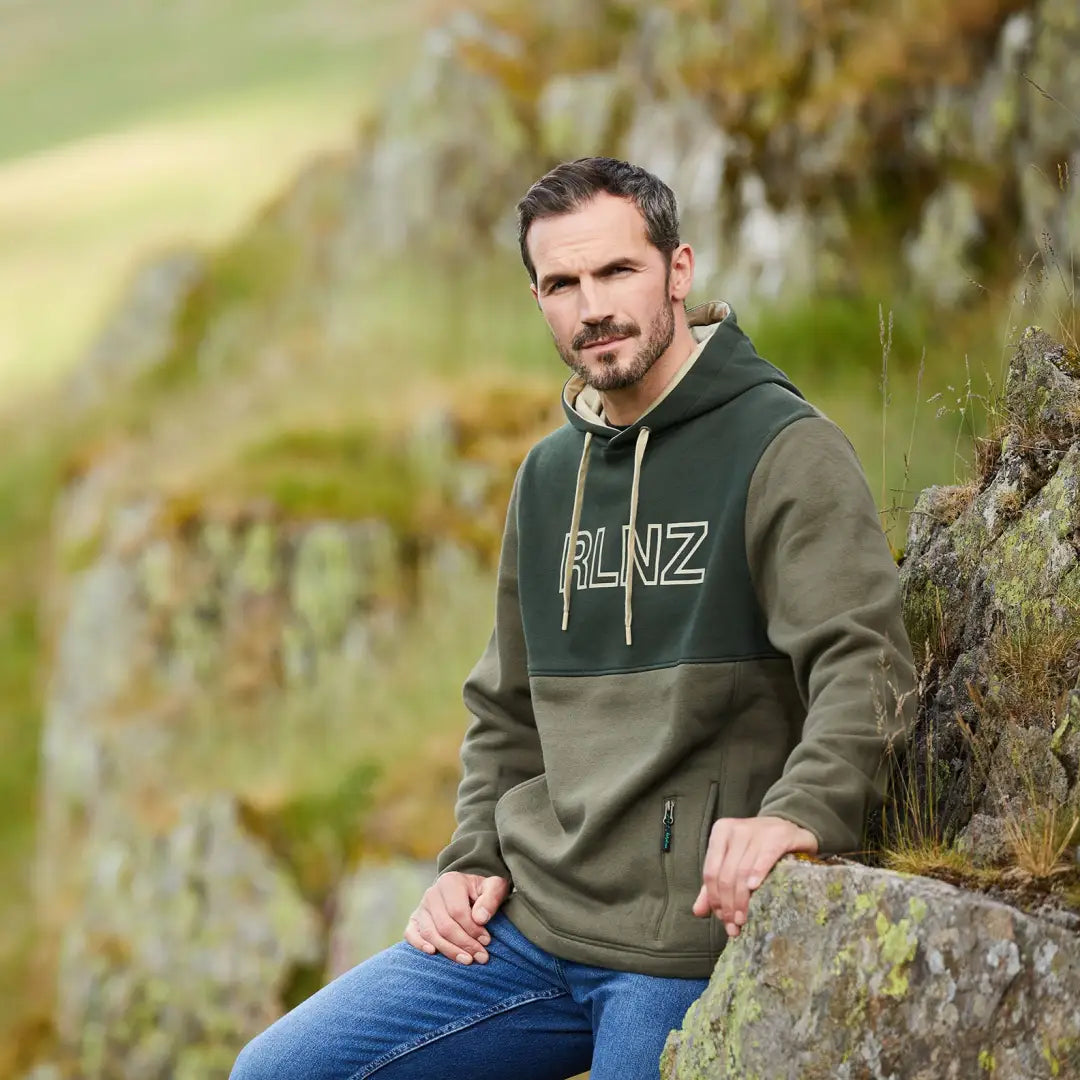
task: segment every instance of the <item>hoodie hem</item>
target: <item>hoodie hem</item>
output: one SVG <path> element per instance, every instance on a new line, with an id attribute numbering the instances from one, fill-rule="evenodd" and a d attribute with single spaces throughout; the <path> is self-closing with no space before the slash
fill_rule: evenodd
<path id="1" fill-rule="evenodd" d="M 501 910 L 518 930 L 536 946 L 561 959 L 591 966 L 661 977 L 709 979 L 720 956 L 720 951 L 676 951 L 669 949 L 655 951 L 635 945 L 618 944 L 587 938 L 549 926 L 518 892 L 507 899 Z"/>

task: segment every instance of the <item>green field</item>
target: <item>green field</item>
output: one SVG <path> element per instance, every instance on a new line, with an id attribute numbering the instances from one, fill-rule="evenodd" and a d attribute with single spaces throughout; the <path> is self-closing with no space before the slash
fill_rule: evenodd
<path id="1" fill-rule="evenodd" d="M 203 0 L 135 6 L 122 0 L 8 0 L 0 4 L 0 414 L 28 390 L 41 388 L 71 366 L 121 286 L 126 271 L 138 255 L 176 241 L 217 242 L 235 230 L 314 153 L 350 142 L 359 116 L 373 108 L 383 90 L 414 55 L 424 14 L 419 0 L 393 3 L 388 0 L 253 0 L 224 4 Z"/>

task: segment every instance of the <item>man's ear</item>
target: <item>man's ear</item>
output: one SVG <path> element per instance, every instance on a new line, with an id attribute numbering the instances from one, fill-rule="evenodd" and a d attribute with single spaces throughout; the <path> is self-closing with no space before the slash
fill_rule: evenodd
<path id="1" fill-rule="evenodd" d="M 671 255 L 671 268 L 669 282 L 670 296 L 671 302 L 680 302 L 685 300 L 692 288 L 695 262 L 694 252 L 690 245 L 683 243 Z"/>
<path id="2" fill-rule="evenodd" d="M 534 300 L 539 308 L 540 306 L 538 294 L 538 289 L 535 283 L 530 283 L 530 290 Z"/>

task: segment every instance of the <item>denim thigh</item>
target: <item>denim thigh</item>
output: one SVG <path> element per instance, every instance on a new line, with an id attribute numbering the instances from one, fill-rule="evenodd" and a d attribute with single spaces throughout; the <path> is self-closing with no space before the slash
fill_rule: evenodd
<path id="1" fill-rule="evenodd" d="M 652 976 L 563 962 L 563 970 L 573 996 L 588 1012 L 594 1036 L 591 1080 L 658 1080 L 659 1060 L 669 1031 L 681 1027 L 686 1010 L 706 989 L 709 980 Z"/>
<path id="2" fill-rule="evenodd" d="M 558 961 L 526 940 L 502 914 L 495 915 L 488 927 L 491 937 L 488 964 L 462 965 L 440 955 L 429 956 L 402 941 L 345 973 L 287 1014 L 245 1047 L 232 1070 L 231 1080 L 357 1080 L 377 1074 L 380 1080 L 501 1079 L 510 1076 L 524 1080 L 561 1080 L 588 1069 L 594 1040 L 589 1014 L 570 994 Z"/>

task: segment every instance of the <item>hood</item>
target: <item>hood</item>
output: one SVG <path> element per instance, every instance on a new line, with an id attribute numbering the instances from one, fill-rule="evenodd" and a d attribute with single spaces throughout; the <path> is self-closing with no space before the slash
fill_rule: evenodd
<path id="1" fill-rule="evenodd" d="M 734 310 L 721 300 L 695 306 L 687 311 L 687 318 L 697 346 L 673 377 L 659 397 L 635 422 L 622 431 L 612 427 L 604 421 L 600 394 L 576 374 L 564 384 L 562 402 L 567 418 L 574 427 L 614 446 L 634 444 L 641 427 L 648 427 L 652 435 L 720 407 L 756 385 L 768 382 L 778 383 L 799 397 L 804 396 L 782 371 L 758 355 L 750 340 L 739 327 Z"/>
<path id="2" fill-rule="evenodd" d="M 636 524 L 644 458 L 650 436 L 723 406 L 760 383 L 777 383 L 801 398 L 801 394 L 782 371 L 759 356 L 748 337 L 739 329 L 734 311 L 723 301 L 699 305 L 686 312 L 691 331 L 698 344 L 656 400 L 635 422 L 621 431 L 604 422 L 601 395 L 576 374 L 563 387 L 563 406 L 570 423 L 585 434 L 576 481 L 568 535 L 577 541 L 593 439 L 601 440 L 612 449 L 633 449 L 634 461 L 631 486 L 628 496 L 629 537 L 636 538 Z M 625 574 L 624 593 L 624 630 L 627 647 L 632 645 L 634 571 Z M 570 621 L 573 561 L 568 547 L 563 569 L 563 596 L 562 629 L 567 630 Z"/>

